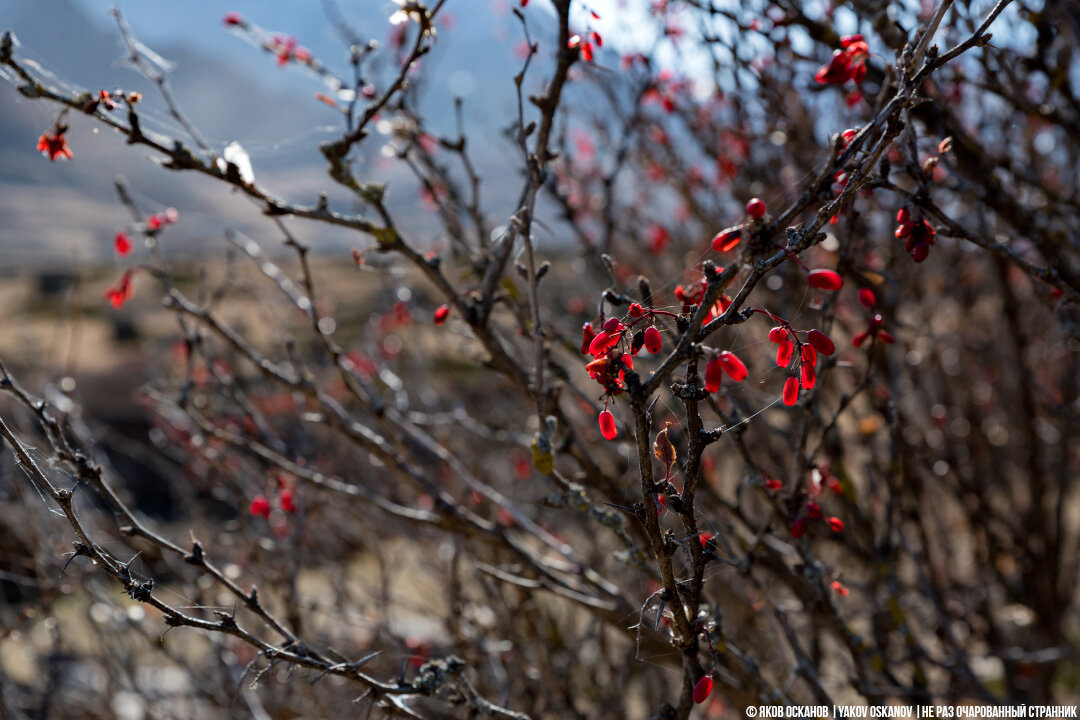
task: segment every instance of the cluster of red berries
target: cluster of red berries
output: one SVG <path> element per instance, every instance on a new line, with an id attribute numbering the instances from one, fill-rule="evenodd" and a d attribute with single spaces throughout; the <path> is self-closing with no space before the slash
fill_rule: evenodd
<path id="1" fill-rule="evenodd" d="M 743 361 L 730 351 L 722 351 L 707 362 L 705 372 L 705 387 L 708 393 L 715 393 L 719 391 L 725 371 L 735 382 L 742 382 L 748 375 L 748 370 Z"/>
<path id="2" fill-rule="evenodd" d="M 313 58 L 309 50 L 299 45 L 296 37 L 276 34 L 268 45 L 268 47 L 275 55 L 277 59 L 277 66 L 283 67 L 293 60 L 303 64 L 307 64 L 311 62 Z"/>
<path id="3" fill-rule="evenodd" d="M 162 213 L 156 213 L 149 216 L 145 222 L 145 227 L 147 232 L 156 232 L 168 225 L 175 224 L 178 220 L 178 211 L 174 208 L 169 208 Z"/>
<path id="4" fill-rule="evenodd" d="M 821 67 L 815 74 L 815 80 L 821 84 L 834 84 L 841 85 L 850 80 L 854 81 L 856 85 L 861 85 L 865 78 L 869 48 L 861 34 L 841 37 L 841 48 L 835 51 L 829 64 Z"/>
<path id="5" fill-rule="evenodd" d="M 936 243 L 936 229 L 924 218 L 913 218 L 909 209 L 905 206 L 898 211 L 897 218 L 897 226 L 894 233 L 896 238 L 906 238 L 905 249 L 916 262 L 922 262 L 928 257 L 930 246 Z"/>
<path id="6" fill-rule="evenodd" d="M 806 510 L 806 514 L 797 516 L 790 528 L 791 535 L 795 538 L 803 537 L 809 528 L 810 520 L 816 520 L 825 519 L 823 513 L 821 506 L 816 502 L 812 500 L 807 502 Z M 830 517 L 825 520 L 833 532 L 838 534 L 844 531 L 844 523 L 839 517 Z"/>
<path id="7" fill-rule="evenodd" d="M 852 340 L 853 347 L 859 348 L 869 339 L 872 343 L 878 339 L 887 344 L 892 344 L 896 341 L 890 333 L 882 329 L 883 317 L 876 309 L 876 295 L 868 288 L 862 288 L 859 292 L 859 300 L 862 305 L 873 312 L 866 329 L 855 336 Z"/>
<path id="8" fill-rule="evenodd" d="M 676 298 L 682 305 L 682 310 L 685 314 L 690 311 L 690 308 L 698 304 L 704 295 L 707 285 L 707 279 L 703 277 L 698 284 L 677 285 L 673 291 Z"/>
<path id="9" fill-rule="evenodd" d="M 133 281 L 134 269 L 128 269 L 117 282 L 105 290 L 104 297 L 115 309 L 120 309 L 128 299 L 134 296 L 134 286 Z M 165 227 L 178 221 L 178 210 L 169 207 L 166 211 L 148 216 L 142 226 L 141 232 L 148 235 L 155 234 Z M 133 246 L 131 239 L 127 232 L 121 231 L 114 236 L 113 243 L 114 250 L 119 256 L 124 257 L 131 253 Z"/>
<path id="10" fill-rule="evenodd" d="M 627 324 L 615 317 L 607 319 L 600 330 L 596 331 L 591 323 L 584 323 L 582 330 L 581 353 L 592 355 L 594 359 L 585 365 L 590 377 L 604 388 L 606 402 L 612 396 L 617 396 L 625 390 L 624 375 L 626 369 L 633 370 L 633 358 L 643 348 L 653 355 L 662 350 L 662 334 L 653 321 L 657 315 L 674 315 L 667 312 L 647 308 L 638 303 L 631 303 L 628 310 Z M 602 435 L 609 440 L 618 436 L 614 416 L 605 408 L 598 417 Z M 630 334 L 631 330 L 641 323 L 648 323 L 645 327 Z"/>
<path id="11" fill-rule="evenodd" d="M 571 49 L 580 48 L 581 57 L 586 62 L 592 62 L 594 58 L 596 49 L 602 47 L 603 43 L 602 37 L 596 32 L 588 32 L 584 38 L 576 34 L 571 36 L 568 41 L 567 47 Z"/>
<path id="12" fill-rule="evenodd" d="M 791 374 L 785 381 L 782 394 L 784 405 L 791 406 L 797 403 L 800 387 L 811 390 L 816 384 L 816 365 L 819 353 L 830 356 L 835 353 L 835 345 L 827 334 L 817 329 L 805 331 L 796 331 L 785 323 L 772 328 L 769 333 L 769 340 L 778 345 L 776 360 L 778 367 L 787 369 L 798 351 L 798 361 L 799 375 Z M 799 335 L 806 334 L 805 340 L 800 340 Z"/>
<path id="13" fill-rule="evenodd" d="M 249 506 L 249 513 L 253 516 L 268 518 L 271 514 L 272 508 L 270 501 L 263 495 L 259 494 L 252 499 Z M 279 493 L 278 500 L 278 504 L 281 510 L 291 514 L 296 512 L 297 508 L 292 490 L 287 488 Z"/>
<path id="14" fill-rule="evenodd" d="M 832 532 L 839 534 L 844 530 L 844 523 L 839 517 L 825 517 L 822 508 L 816 500 L 827 490 L 831 491 L 833 495 L 840 496 L 844 493 L 840 480 L 833 475 L 828 465 L 824 464 L 819 466 L 813 475 L 808 488 L 808 497 L 805 514 L 800 514 L 793 522 L 790 528 L 791 535 L 796 538 L 802 537 L 807 531 L 811 520 L 825 520 Z"/>
<path id="15" fill-rule="evenodd" d="M 746 223 L 719 231 L 714 237 L 711 242 L 713 249 L 717 252 L 729 252 L 739 245 L 742 239 L 742 233 Z M 759 220 L 765 217 L 767 210 L 766 204 L 759 198 L 754 197 L 745 206 L 746 214 L 751 218 L 751 222 Z"/>
<path id="16" fill-rule="evenodd" d="M 298 40 L 294 37 L 275 33 L 271 38 L 262 41 L 263 48 L 276 56 L 278 66 L 282 67 L 294 60 L 300 64 L 310 65 L 314 62 L 314 58 L 308 49 L 298 45 Z M 227 27 L 240 29 L 261 36 L 259 30 L 253 26 L 240 14 L 236 12 L 227 12 L 223 18 L 223 24 Z"/>
<path id="17" fill-rule="evenodd" d="M 682 306 L 682 313 L 690 313 L 703 300 L 708 280 L 703 276 L 700 282 L 676 286 L 673 293 Z M 709 314 L 705 319 L 706 323 L 723 314 L 731 304 L 731 298 L 726 294 L 721 296 L 711 309 Z"/>

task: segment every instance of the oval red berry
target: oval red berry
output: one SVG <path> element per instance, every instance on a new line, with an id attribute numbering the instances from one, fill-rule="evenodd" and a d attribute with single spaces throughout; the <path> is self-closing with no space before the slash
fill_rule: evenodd
<path id="1" fill-rule="evenodd" d="M 712 393 L 718 392 L 721 386 L 723 374 L 723 367 L 717 358 L 713 358 L 707 363 L 705 373 L 705 385 L 707 392 Z"/>
<path id="2" fill-rule="evenodd" d="M 606 350 L 609 337 L 606 331 L 601 331 L 594 336 L 590 343 L 588 350 L 589 354 L 596 356 L 600 355 Z"/>
<path id="3" fill-rule="evenodd" d="M 873 309 L 876 304 L 876 297 L 872 290 L 868 288 L 860 288 L 858 297 L 861 304 L 868 309 Z"/>
<path id="4" fill-rule="evenodd" d="M 734 381 L 740 382 L 747 377 L 748 371 L 744 363 L 735 354 L 728 351 L 725 351 L 720 354 L 718 360 L 724 371 L 728 373 Z"/>
<path id="5" fill-rule="evenodd" d="M 741 242 L 741 235 L 740 231 L 733 229 L 730 229 L 719 232 L 712 240 L 712 248 L 717 252 L 728 252 L 734 249 Z"/>
<path id="6" fill-rule="evenodd" d="M 784 404 L 788 406 L 792 406 L 796 403 L 798 399 L 800 383 L 798 378 L 794 376 L 789 376 L 785 382 L 782 395 Z"/>
<path id="7" fill-rule="evenodd" d="M 766 204 L 759 198 L 754 197 L 746 205 L 746 213 L 751 217 L 755 219 L 761 219 L 766 213 Z"/>
<path id="8" fill-rule="evenodd" d="M 820 353 L 826 355 L 832 355 L 835 351 L 835 345 L 829 336 L 820 330 L 813 329 L 808 332 L 808 341 L 813 348 Z"/>
<path id="9" fill-rule="evenodd" d="M 649 353 L 655 354 L 660 352 L 662 348 L 662 336 L 658 329 L 654 326 L 649 326 L 644 332 L 644 346 Z"/>
<path id="10" fill-rule="evenodd" d="M 618 432 L 613 414 L 609 410 L 605 410 L 600 413 L 598 420 L 602 436 L 608 440 L 612 440 L 617 436 Z"/>
<path id="11" fill-rule="evenodd" d="M 693 701 L 697 704 L 702 704 L 709 696 L 713 688 L 713 678 L 709 675 L 705 675 L 696 682 L 692 695 Z"/>
<path id="12" fill-rule="evenodd" d="M 843 280 L 841 276 L 833 270 L 825 269 L 816 269 L 808 273 L 807 278 L 808 283 L 813 287 L 824 290 L 835 291 L 841 289 L 843 284 Z"/>

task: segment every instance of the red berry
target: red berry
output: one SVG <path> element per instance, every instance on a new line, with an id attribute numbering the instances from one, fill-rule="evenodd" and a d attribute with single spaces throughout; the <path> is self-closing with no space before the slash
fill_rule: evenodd
<path id="1" fill-rule="evenodd" d="M 225 14 L 223 21 L 226 26 L 235 26 L 244 24 L 244 19 L 238 12 L 230 12 Z"/>
<path id="2" fill-rule="evenodd" d="M 279 505 L 282 510 L 288 513 L 294 513 L 296 509 L 295 501 L 292 490 L 286 489 L 279 494 Z"/>
<path id="3" fill-rule="evenodd" d="M 426 663 L 431 651 L 431 644 L 415 636 L 411 636 L 406 640 L 406 645 L 413 653 L 409 658 L 409 662 L 413 667 L 418 668 L 422 667 Z"/>
<path id="4" fill-rule="evenodd" d="M 583 324 L 582 331 L 582 335 L 583 337 L 581 347 L 581 353 L 584 354 L 589 351 L 589 347 L 596 334 L 591 324 L 587 322 Z"/>
<path id="5" fill-rule="evenodd" d="M 713 535 L 710 531 L 704 531 L 698 534 L 698 538 L 702 548 L 706 548 L 708 542 L 712 539 Z"/>
<path id="6" fill-rule="evenodd" d="M 450 306 L 445 304 L 436 309 L 434 316 L 434 321 L 436 325 L 442 325 L 450 314 Z"/>
<path id="7" fill-rule="evenodd" d="M 813 348 L 824 355 L 832 355 L 835 351 L 835 345 L 829 336 L 820 330 L 813 329 L 808 332 L 808 341 Z"/>
<path id="8" fill-rule="evenodd" d="M 271 507 L 269 502 L 265 496 L 261 495 L 258 495 L 252 499 L 249 508 L 250 515 L 257 516 L 268 517 L 271 512 Z"/>
<path id="9" fill-rule="evenodd" d="M 723 374 L 723 367 L 718 358 L 713 358 L 708 361 L 705 372 L 705 385 L 707 392 L 712 393 L 718 392 L 721 386 Z"/>
<path id="10" fill-rule="evenodd" d="M 828 519 L 828 523 L 831 529 L 835 533 L 841 533 L 844 529 L 844 525 L 841 519 L 837 517 L 832 517 Z"/>
<path id="11" fill-rule="evenodd" d="M 794 343 L 790 338 L 786 338 L 778 345 L 776 362 L 778 367 L 787 367 L 793 357 L 794 351 Z"/>
<path id="12" fill-rule="evenodd" d="M 807 503 L 807 511 L 810 518 L 815 519 L 820 519 L 822 516 L 822 511 L 820 505 L 815 502 L 811 501 Z"/>
<path id="13" fill-rule="evenodd" d="M 852 345 L 857 348 L 861 347 L 869 337 L 869 332 L 861 332 L 855 336 L 852 340 Z"/>
<path id="14" fill-rule="evenodd" d="M 910 224 L 911 220 L 910 210 L 905 206 L 900 209 L 897 214 L 896 218 L 897 224 Z"/>
<path id="15" fill-rule="evenodd" d="M 127 255 L 131 252 L 132 246 L 128 235 L 124 232 L 118 232 L 114 239 L 114 248 L 117 254 L 122 257 Z"/>
<path id="16" fill-rule="evenodd" d="M 790 528 L 791 535 L 795 538 L 800 538 L 807 532 L 809 521 L 807 516 L 800 516 L 795 519 Z"/>
<path id="17" fill-rule="evenodd" d="M 643 306 L 638 303 L 631 303 L 628 309 L 628 315 L 632 318 L 636 319 L 642 317 L 645 313 Z"/>
<path id="18" fill-rule="evenodd" d="M 849 591 L 839 580 L 831 582 L 831 586 L 832 590 L 842 597 L 845 597 L 849 595 Z"/>
<path id="19" fill-rule="evenodd" d="M 602 436 L 608 440 L 612 440 L 617 436 L 618 432 L 613 414 L 609 410 L 605 410 L 600 413 L 598 420 Z"/>
<path id="20" fill-rule="evenodd" d="M 708 698 L 712 691 L 714 682 L 710 675 L 706 675 L 699 679 L 694 688 L 692 696 L 693 700 L 696 704 L 701 704 Z"/>
<path id="21" fill-rule="evenodd" d="M 719 356 L 718 361 L 725 372 L 729 374 L 735 382 L 740 382 L 747 377 L 748 371 L 744 363 L 735 354 L 728 351 L 723 351 Z"/>
<path id="22" fill-rule="evenodd" d="M 655 354 L 660 352 L 662 348 L 662 339 L 660 331 L 654 326 L 650 326 L 644 330 L 644 346 L 649 353 Z"/>
<path id="23" fill-rule="evenodd" d="M 921 220 L 921 232 L 925 240 L 931 244 L 936 244 L 936 230 L 925 218 Z"/>
<path id="24" fill-rule="evenodd" d="M 812 390 L 816 382 L 816 372 L 814 367 L 812 364 L 804 363 L 801 366 L 800 374 L 802 386 L 807 390 Z"/>
<path id="25" fill-rule="evenodd" d="M 814 347 L 808 344 L 804 344 L 801 349 L 801 360 L 804 365 L 816 366 L 817 357 L 817 353 Z"/>
<path id="26" fill-rule="evenodd" d="M 843 284 L 843 280 L 841 276 L 833 270 L 825 269 L 817 269 L 809 272 L 807 276 L 807 280 L 810 286 L 824 290 L 828 290 L 833 291 L 840 290 Z"/>
<path id="27" fill-rule="evenodd" d="M 588 353 L 594 356 L 598 356 L 607 350 L 609 337 L 606 331 L 601 331 L 593 337 L 588 348 Z"/>
<path id="28" fill-rule="evenodd" d="M 769 333 L 769 340 L 774 343 L 779 344 L 784 342 L 787 338 L 787 332 L 785 328 L 781 326 L 776 326 L 771 329 Z"/>
<path id="29" fill-rule="evenodd" d="M 736 229 L 728 229 L 720 232 L 712 239 L 712 248 L 717 252 L 728 252 L 735 248 L 741 241 L 741 232 Z"/>
<path id="30" fill-rule="evenodd" d="M 764 217 L 766 213 L 766 204 L 759 198 L 756 197 L 747 202 L 745 209 L 747 214 L 754 219 L 760 219 Z"/>
<path id="31" fill-rule="evenodd" d="M 873 309 L 876 304 L 876 298 L 874 292 L 867 288 L 860 288 L 858 296 L 861 304 L 868 309 Z"/>
<path id="32" fill-rule="evenodd" d="M 800 384 L 799 379 L 794 376 L 789 376 L 785 382 L 782 395 L 784 404 L 788 406 L 792 406 L 797 402 L 799 393 Z"/>

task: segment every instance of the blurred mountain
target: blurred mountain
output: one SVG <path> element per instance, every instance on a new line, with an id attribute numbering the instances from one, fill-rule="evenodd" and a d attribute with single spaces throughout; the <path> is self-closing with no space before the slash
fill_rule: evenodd
<path id="1" fill-rule="evenodd" d="M 136 36 L 171 64 L 170 81 L 181 106 L 211 146 L 220 152 L 231 141 L 239 141 L 250 155 L 258 182 L 291 200 L 311 204 L 321 190 L 329 190 L 336 207 L 348 210 L 352 201 L 332 186 L 317 145 L 341 133 L 341 116 L 313 97 L 326 89 L 319 79 L 294 66 L 278 68 L 272 56 L 228 32 L 220 23 L 224 10 L 235 10 L 265 29 L 291 34 L 340 75 L 349 76 L 345 32 L 329 18 L 344 18 L 351 32 L 385 42 L 391 4 L 365 0 L 340 3 L 339 12 L 324 13 L 325 2 L 295 0 L 276 3 L 240 0 L 225 7 L 217 0 L 187 0 L 183 3 L 133 3 L 121 6 Z M 182 220 L 165 238 L 171 249 L 193 250 L 219 242 L 226 223 L 273 242 L 272 228 L 251 203 L 206 178 L 158 169 L 145 148 L 127 148 L 120 137 L 88 119 L 69 112 L 69 143 L 76 157 L 66 162 L 49 163 L 34 150 L 38 136 L 53 124 L 58 107 L 23 98 L 10 83 L 0 81 L 0 245 L 15 266 L 94 261 L 109 258 L 112 236 L 129 220 L 113 189 L 114 176 L 124 175 L 145 212 L 176 206 Z M 512 79 L 521 66 L 515 52 L 521 31 L 505 0 L 495 0 L 489 12 L 444 13 L 435 51 L 426 58 L 420 101 L 432 131 L 456 133 L 453 97 L 465 97 L 465 123 L 473 139 L 471 150 L 483 176 L 491 212 L 506 213 L 515 198 L 516 150 L 500 134 L 516 114 Z M 126 89 L 144 93 L 144 125 L 151 130 L 182 137 L 151 84 L 125 64 L 122 44 L 109 10 L 112 0 L 0 0 L 0 29 L 12 29 L 18 40 L 17 56 L 37 62 L 53 85 L 71 90 Z M 388 182 L 390 206 L 403 217 L 403 226 L 429 238 L 438 231 L 434 221 L 420 209 L 414 182 L 400 165 L 379 159 L 380 136 L 368 139 L 361 175 Z M 318 248 L 356 244 L 355 238 L 325 227 L 304 228 Z M 542 80 L 544 67 L 530 73 L 534 85 Z"/>

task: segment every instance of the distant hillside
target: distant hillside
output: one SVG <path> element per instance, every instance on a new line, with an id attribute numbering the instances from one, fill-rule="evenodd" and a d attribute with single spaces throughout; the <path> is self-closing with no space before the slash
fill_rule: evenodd
<path id="1" fill-rule="evenodd" d="M 316 146 L 340 130 L 340 116 L 313 98 L 322 83 L 293 68 L 277 69 L 273 58 L 227 32 L 220 23 L 224 9 L 237 9 L 268 29 L 289 31 L 331 66 L 346 72 L 345 45 L 316 3 L 264 3 L 247 0 L 228 4 L 200 0 L 176 6 L 132 4 L 128 18 L 137 36 L 173 64 L 172 85 L 186 112 L 215 148 L 237 139 L 249 151 L 259 182 L 299 202 L 313 202 L 319 190 L 333 190 Z M 270 231 L 253 206 L 204 178 L 165 172 L 148 162 L 146 150 L 133 150 L 89 120 L 72 115 L 69 140 L 76 157 L 67 163 L 47 163 L 33 150 L 38 135 L 51 125 L 57 108 L 21 97 L 9 83 L 0 82 L 0 247 L 18 264 L 67 264 L 74 255 L 84 261 L 108 258 L 111 237 L 127 218 L 116 202 L 112 181 L 115 175 L 125 175 L 148 210 L 174 205 L 183 217 L 168 239 L 170 246 L 188 248 L 219 241 L 224 222 L 247 226 L 251 232 Z M 486 196 L 493 212 L 508 212 L 518 183 L 499 181 L 516 173 L 512 148 L 498 135 L 514 114 L 512 78 L 520 66 L 513 49 L 520 33 L 515 20 L 504 12 L 458 13 L 440 32 L 439 46 L 426 62 L 422 104 L 434 129 L 453 132 L 453 93 L 466 93 L 466 118 L 475 138 L 472 149 L 486 181 Z M 99 0 L 4 0 L 0 29 L 12 29 L 20 43 L 19 52 L 54 72 L 58 83 L 93 90 L 118 87 L 143 91 L 150 128 L 171 126 L 151 85 L 121 62 L 123 52 L 106 3 Z M 411 176 L 385 163 L 375 163 L 366 172 L 389 182 L 390 203 L 418 233 L 434 232 L 435 227 L 419 209 Z M 379 3 L 345 3 L 341 5 L 351 25 L 384 40 L 388 10 Z M 322 247 L 354 241 L 330 230 L 317 243 Z M 337 193 L 338 202 L 347 209 L 349 200 Z"/>

